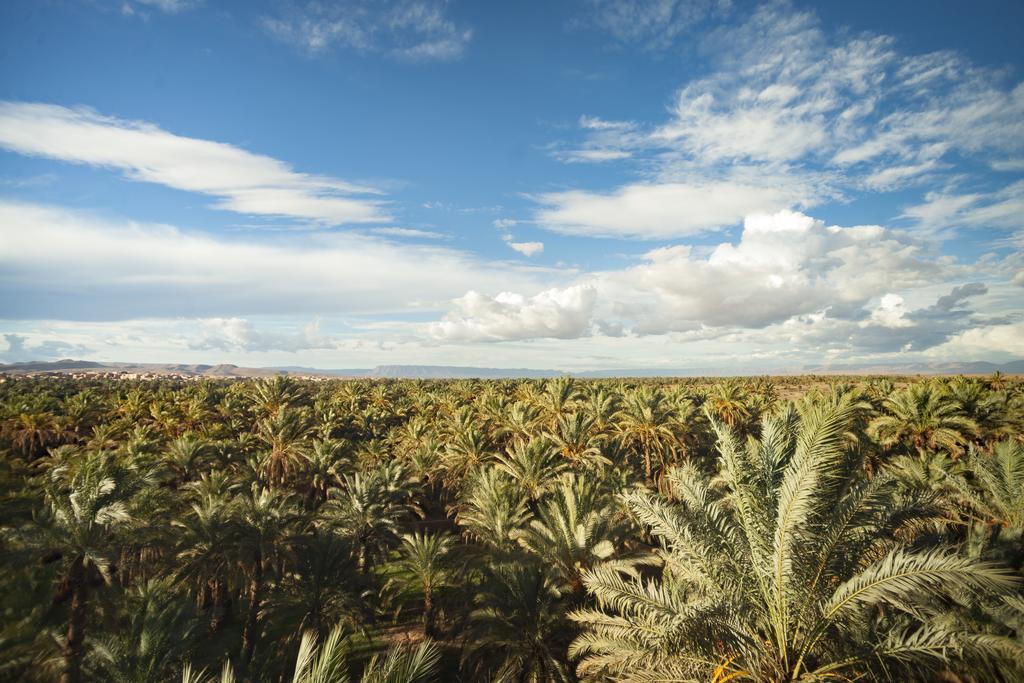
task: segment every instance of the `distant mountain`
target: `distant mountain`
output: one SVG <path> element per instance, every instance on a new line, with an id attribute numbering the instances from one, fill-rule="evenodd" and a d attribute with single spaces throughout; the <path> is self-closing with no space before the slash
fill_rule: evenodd
<path id="1" fill-rule="evenodd" d="M 996 365 L 990 362 L 811 365 L 765 370 L 755 370 L 741 366 L 730 368 L 629 368 L 575 372 L 521 368 L 488 368 L 453 366 L 409 365 L 384 365 L 369 369 L 320 369 L 298 366 L 251 368 L 228 364 L 171 364 L 104 362 L 65 359 L 51 362 L 28 362 L 0 365 L 0 372 L 9 374 L 48 373 L 95 373 L 99 372 L 214 377 L 265 377 L 280 374 L 340 378 L 447 379 L 461 379 L 550 378 L 569 374 L 578 378 L 739 376 L 768 374 L 773 375 L 948 375 L 963 374 L 986 375 L 999 371 L 1005 374 L 1024 375 L 1024 359 Z"/>
<path id="2" fill-rule="evenodd" d="M 565 374 L 559 371 L 550 370 L 490 368 L 483 368 L 448 366 L 424 366 L 389 365 L 375 367 L 368 376 L 384 378 L 446 379 L 470 379 L 474 378 L 487 379 L 520 378 L 533 378 L 537 379 L 555 377 Z"/>

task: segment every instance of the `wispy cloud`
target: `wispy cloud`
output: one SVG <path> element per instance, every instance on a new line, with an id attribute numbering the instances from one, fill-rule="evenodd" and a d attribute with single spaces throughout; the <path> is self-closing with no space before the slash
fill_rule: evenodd
<path id="1" fill-rule="evenodd" d="M 0 102 L 0 147 L 22 154 L 121 170 L 129 179 L 217 197 L 214 208 L 248 214 L 297 218 L 327 225 L 389 221 L 386 204 L 376 197 L 380 191 L 334 178 L 296 172 L 287 163 L 224 143 L 176 135 L 149 123 L 124 120 L 102 115 L 87 108 L 71 108 L 48 104 L 13 102 Z"/>
<path id="2" fill-rule="evenodd" d="M 731 9 L 732 0 L 590 0 L 576 23 L 606 32 L 621 43 L 639 43 L 650 49 L 665 49 L 683 34 L 697 24 L 713 16 L 723 16 Z"/>
<path id="3" fill-rule="evenodd" d="M 184 232 L 170 226 L 115 221 L 48 206 L 0 201 L 0 312 L 0 318 L 105 320 L 134 318 L 209 317 L 230 318 L 257 315 L 317 315 L 430 311 L 442 309 L 443 303 L 475 287 L 492 292 L 513 286 L 520 291 L 539 291 L 554 273 L 487 262 L 463 252 L 434 246 L 403 244 L 351 233 L 260 234 L 260 240 L 222 237 L 200 232 Z"/>
<path id="4" fill-rule="evenodd" d="M 551 144 L 551 155 L 568 163 L 629 161 L 645 182 L 625 184 L 611 193 L 573 192 L 540 195 L 539 222 L 555 229 L 588 235 L 673 234 L 663 228 L 652 230 L 647 202 L 626 214 L 616 211 L 639 187 L 661 207 L 674 204 L 674 213 L 663 213 L 656 223 L 678 223 L 677 235 L 733 224 L 749 211 L 774 211 L 780 198 L 801 198 L 804 207 L 862 192 L 889 192 L 923 184 L 952 181 L 980 163 L 1004 172 L 1017 172 L 1024 149 L 1024 83 L 1012 79 L 1006 71 L 979 67 L 958 53 L 946 51 L 919 55 L 907 54 L 893 36 L 826 32 L 813 12 L 799 11 L 787 2 L 765 3 L 739 24 L 722 25 L 706 33 L 700 44 L 710 66 L 709 74 L 683 84 L 673 98 L 668 119 L 660 122 L 611 121 L 589 114 L 580 118 L 576 138 Z M 765 194 L 762 181 L 738 185 L 727 195 L 737 203 L 737 211 L 708 210 L 709 198 L 689 195 L 683 189 L 711 182 L 735 181 L 736 176 L 771 178 L 776 193 Z M 632 15 L 660 16 L 675 12 L 680 3 L 613 3 L 623 29 L 647 26 L 643 20 L 627 21 Z M 567 219 L 561 214 L 584 204 L 595 208 Z M 712 4 L 697 2 L 689 9 L 705 17 Z M 1006 224 L 1004 215 L 992 211 L 993 226 Z M 606 219 L 605 208 L 621 219 Z"/>
<path id="5" fill-rule="evenodd" d="M 472 38 L 472 30 L 458 25 L 447 16 L 447 3 L 443 0 L 399 0 L 380 2 L 365 0 L 347 0 L 333 3 L 314 2 L 287 4 L 278 15 L 264 17 L 263 24 L 270 35 L 314 56 L 334 48 L 350 49 L 359 52 L 379 52 L 406 61 L 447 61 L 460 58 Z"/>
<path id="6" fill-rule="evenodd" d="M 721 181 L 682 183 L 640 183 L 623 186 L 610 193 L 596 193 L 577 190 L 542 194 L 537 198 L 542 207 L 536 214 L 536 221 L 540 226 L 560 233 L 601 237 L 636 237 L 650 239 L 665 239 L 693 235 L 738 222 L 747 214 L 759 211 L 780 209 L 804 202 L 805 197 L 788 187 L 772 185 L 764 181 L 725 180 Z"/>
<path id="7" fill-rule="evenodd" d="M 451 236 L 444 233 L 411 228 L 391 227 L 369 229 L 369 233 L 390 237 L 413 238 L 418 239 L 449 239 Z"/>

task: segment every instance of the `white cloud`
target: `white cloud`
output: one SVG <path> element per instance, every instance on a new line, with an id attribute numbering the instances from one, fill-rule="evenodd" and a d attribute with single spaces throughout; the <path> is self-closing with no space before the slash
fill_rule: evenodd
<path id="1" fill-rule="evenodd" d="M 321 333 L 319 319 L 314 320 L 297 333 L 279 332 L 260 330 L 249 320 L 241 318 L 211 318 L 200 321 L 201 334 L 189 340 L 188 347 L 194 350 L 209 350 L 214 349 L 228 351 L 263 352 L 277 350 L 291 352 L 338 348 L 339 342 Z"/>
<path id="2" fill-rule="evenodd" d="M 260 234 L 261 242 L 240 236 L 229 238 L 179 230 L 169 226 L 110 221 L 58 208 L 0 201 L 0 291 L 0 318 L 119 319 L 138 317 L 239 317 L 258 314 L 326 315 L 330 314 L 430 310 L 474 287 L 498 291 L 503 287 L 515 287 L 521 291 L 538 291 L 552 272 L 482 262 L 462 252 L 432 246 L 401 244 L 354 234 Z"/>
<path id="3" fill-rule="evenodd" d="M 643 185 L 732 183 L 737 209 L 731 217 L 712 211 L 714 220 L 685 221 L 682 231 L 621 226 L 622 220 L 563 220 L 557 214 L 547 227 L 594 226 L 599 229 L 573 229 L 580 234 L 668 236 L 689 234 L 755 211 L 810 207 L 827 199 L 847 200 L 853 192 L 888 192 L 975 172 L 978 162 L 1007 173 L 1019 170 L 1024 146 L 1024 85 L 1006 70 L 980 67 L 953 51 L 908 55 L 892 36 L 825 32 L 814 12 L 797 10 L 788 2 L 764 3 L 738 23 L 703 31 L 698 49 L 709 65 L 707 75 L 683 84 L 675 95 L 668 119 L 661 122 L 617 122 L 586 114 L 579 119 L 580 139 L 549 144 L 552 156 L 566 162 L 630 160 L 644 178 Z M 651 34 L 651 28 L 672 25 L 666 18 L 682 4 L 667 1 L 651 3 L 601 3 L 611 32 L 621 38 Z M 592 206 L 595 194 L 582 189 L 559 194 Z M 706 17 L 713 3 L 688 4 L 695 17 Z M 1008 202 L 995 219 L 1007 222 L 1017 206 Z M 765 201 L 763 180 L 768 177 L 778 194 Z M 693 215 L 706 214 L 706 202 L 696 200 Z M 627 183 L 610 195 L 627 194 L 637 183 Z"/>
<path id="4" fill-rule="evenodd" d="M 5 350 L 0 351 L 0 358 L 10 363 L 36 360 L 41 361 L 80 356 L 90 353 L 91 349 L 85 346 L 58 339 L 45 339 L 34 341 L 24 335 L 13 333 L 2 334 L 7 346 Z"/>
<path id="5" fill-rule="evenodd" d="M 873 297 L 955 278 L 961 270 L 948 258 L 934 254 L 910 235 L 874 226 L 843 228 L 829 225 L 802 214 L 785 211 L 774 214 L 747 217 L 739 243 L 721 243 L 705 257 L 697 256 L 688 245 L 656 249 L 645 255 L 646 262 L 628 269 L 597 274 L 593 278 L 602 298 L 615 302 L 614 311 L 621 318 L 634 321 L 634 332 L 648 334 L 716 328 L 762 328 L 800 316 L 828 311 L 830 317 L 856 320 L 868 314 L 863 308 Z"/>
<path id="6" fill-rule="evenodd" d="M 924 228 L 967 227 L 982 227 L 1016 229 L 1024 228 L 1024 181 L 1019 181 L 994 192 L 959 194 L 951 192 L 930 192 L 926 194 L 924 202 L 910 207 L 903 212 L 902 217 L 911 219 Z"/>
<path id="7" fill-rule="evenodd" d="M 953 358 L 963 360 L 1016 360 L 1024 357 L 1024 322 L 1015 322 L 1008 324 L 976 327 L 962 332 L 943 344 L 929 350 L 928 355 L 939 358 Z"/>
<path id="8" fill-rule="evenodd" d="M 336 46 L 363 52 L 383 52 L 401 60 L 414 61 L 447 61 L 459 58 L 472 38 L 472 30 L 458 26 L 446 16 L 446 3 L 442 0 L 403 0 L 380 2 L 369 0 L 350 0 L 336 3 L 309 2 L 302 4 L 286 4 L 278 16 L 263 18 L 264 27 L 273 37 L 296 46 L 308 54 L 320 54 Z"/>
<path id="9" fill-rule="evenodd" d="M 732 5 L 731 0 L 589 0 L 589 12 L 578 21 L 584 25 L 590 25 L 608 33 L 622 43 L 641 43 L 649 49 L 659 50 L 667 48 L 680 36 L 695 25 L 709 17 L 723 15 L 728 12 Z"/>
<path id="10" fill-rule="evenodd" d="M 215 208 L 250 214 L 291 217 L 329 225 L 388 221 L 387 209 L 380 200 L 365 196 L 378 194 L 376 190 L 329 177 L 298 173 L 279 160 L 249 152 L 227 144 L 175 135 L 149 123 L 129 121 L 104 116 L 85 108 L 72 109 L 56 105 L 0 101 L 0 146 L 21 154 L 118 169 L 134 180 L 164 185 L 173 188 L 218 197 Z"/>
<path id="11" fill-rule="evenodd" d="M 538 199 L 544 206 L 536 215 L 536 221 L 543 227 L 561 233 L 602 237 L 636 237 L 654 239 L 681 237 L 736 224 L 747 214 L 763 211 L 775 211 L 802 202 L 802 198 L 792 193 L 792 189 L 732 181 L 712 181 L 701 183 L 660 183 L 627 185 L 610 194 L 599 194 L 577 190 L 543 194 Z"/>
<path id="12" fill-rule="evenodd" d="M 556 156 L 561 160 L 570 163 L 598 163 L 619 160 L 628 158 L 632 156 L 632 152 L 625 150 L 593 149 L 579 149 L 556 152 Z"/>
<path id="13" fill-rule="evenodd" d="M 871 312 L 870 321 L 863 321 L 861 325 L 866 327 L 869 323 L 888 328 L 910 327 L 913 323 L 905 318 L 907 310 L 902 297 L 896 294 L 888 293 L 882 297 L 877 307 Z"/>
<path id="14" fill-rule="evenodd" d="M 133 0 L 137 3 L 144 6 L 154 7 L 166 13 L 176 13 L 192 7 L 202 1 L 200 0 Z"/>
<path id="15" fill-rule="evenodd" d="M 431 239 L 448 239 L 449 235 L 443 233 L 418 229 L 393 227 L 387 227 L 383 228 L 377 228 L 369 230 L 371 233 L 385 236 L 410 238 Z"/>
<path id="16" fill-rule="evenodd" d="M 494 227 L 500 230 L 506 230 L 518 224 L 518 221 L 514 219 L 504 218 L 496 219 L 492 222 Z"/>
<path id="17" fill-rule="evenodd" d="M 597 293 L 592 286 L 576 285 L 561 289 L 549 289 L 531 297 L 509 292 L 503 292 L 493 297 L 472 290 L 454 302 L 454 308 L 442 321 L 428 325 L 428 333 L 436 339 L 446 341 L 475 341 L 490 342 L 524 340 L 538 338 L 572 339 L 589 334 L 593 323 L 592 318 Z"/>
<path id="18" fill-rule="evenodd" d="M 521 242 L 507 241 L 509 247 L 525 256 L 530 257 L 542 252 L 544 249 L 544 244 L 541 242 Z"/>

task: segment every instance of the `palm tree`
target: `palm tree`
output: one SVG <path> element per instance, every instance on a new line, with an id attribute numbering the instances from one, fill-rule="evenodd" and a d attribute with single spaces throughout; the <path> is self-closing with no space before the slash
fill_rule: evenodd
<path id="1" fill-rule="evenodd" d="M 613 540 L 616 536 L 615 507 L 609 497 L 601 494 L 595 485 L 582 476 L 574 476 L 564 480 L 540 508 L 537 518 L 531 521 L 527 527 L 512 534 L 522 547 L 537 556 L 545 566 L 549 567 L 559 581 L 578 601 L 582 601 L 585 591 L 582 577 L 584 572 L 612 556 L 615 550 Z"/>
<path id="2" fill-rule="evenodd" d="M 53 601 L 56 605 L 70 600 L 68 622 L 62 648 L 63 665 L 60 677 L 61 683 L 77 683 L 82 680 L 82 664 L 91 593 L 96 587 L 112 581 L 120 534 L 131 521 L 127 503 L 138 489 L 139 483 L 124 469 L 114 464 L 110 456 L 99 454 L 88 457 L 74 473 L 64 466 L 53 467 L 43 488 L 45 507 L 33 524 L 20 530 L 17 536 L 27 547 L 41 552 L 44 563 L 60 563 L 60 585 Z"/>
<path id="3" fill-rule="evenodd" d="M 308 507 L 315 510 L 326 501 L 330 490 L 340 485 L 343 469 L 351 463 L 346 456 L 346 443 L 335 440 L 318 440 L 313 443 L 312 448 L 304 452 L 306 463 L 304 469 L 305 489 L 305 500 Z"/>
<path id="4" fill-rule="evenodd" d="M 246 617 L 243 627 L 242 651 L 240 661 L 243 668 L 247 667 L 252 659 L 260 633 L 260 616 L 263 611 L 267 583 L 275 568 L 281 565 L 281 558 L 289 552 L 297 517 L 290 499 L 275 490 L 254 485 L 248 493 L 240 498 L 237 510 L 237 537 L 238 563 L 247 580 L 246 595 L 248 603 Z"/>
<path id="5" fill-rule="evenodd" d="M 540 564 L 510 562 L 489 568 L 482 589 L 475 599 L 476 608 L 471 614 L 465 642 L 464 665 L 471 673 L 472 680 L 531 683 L 567 682 L 573 680 L 565 656 L 568 634 L 560 594 L 549 572 Z"/>
<path id="6" fill-rule="evenodd" d="M 301 395 L 301 390 L 296 382 L 284 375 L 277 375 L 272 378 L 263 380 L 258 380 L 249 385 L 248 397 L 255 409 L 258 416 L 269 417 L 296 403 Z"/>
<path id="7" fill-rule="evenodd" d="M 411 517 L 413 510 L 408 501 L 408 491 L 396 488 L 397 483 L 386 468 L 369 474 L 357 473 L 351 476 L 344 475 L 342 488 L 335 491 L 335 495 L 321 509 L 325 526 L 353 543 L 357 553 L 357 564 L 361 573 L 368 572 L 372 563 L 385 554 L 398 542 L 401 523 Z"/>
<path id="8" fill-rule="evenodd" d="M 256 423 L 257 435 L 269 448 L 263 460 L 262 467 L 268 482 L 272 485 L 280 485 L 305 463 L 307 450 L 304 440 L 309 432 L 309 428 L 305 413 L 282 405 L 277 411 Z"/>
<path id="9" fill-rule="evenodd" d="M 193 587 L 197 605 L 210 608 L 210 629 L 215 632 L 222 630 L 230 615 L 229 585 L 237 561 L 236 550 L 240 547 L 238 542 L 240 530 L 236 516 L 236 507 L 227 495 L 217 477 L 210 476 L 193 483 L 193 488 L 199 490 L 189 512 L 172 521 L 178 537 L 175 577 L 179 584 Z"/>
<path id="10" fill-rule="evenodd" d="M 883 405 L 888 414 L 877 417 L 870 424 L 870 431 L 882 446 L 890 447 L 911 446 L 919 455 L 927 450 L 946 449 L 955 455 L 961 452 L 969 437 L 977 433 L 977 425 L 970 419 L 962 415 L 959 406 L 935 383 L 918 383 L 909 386 L 895 393 L 884 401 Z"/>
<path id="11" fill-rule="evenodd" d="M 1003 558 L 1019 569 L 1024 558 L 1024 547 L 1021 542 L 1024 532 L 1024 446 L 1020 442 L 1007 440 L 996 445 L 992 453 L 973 451 L 967 463 L 968 477 L 962 476 L 949 478 L 960 501 L 970 511 L 975 521 L 971 528 L 972 534 L 981 538 L 978 545 L 1001 548 Z"/>
<path id="12" fill-rule="evenodd" d="M 50 447 L 59 444 L 68 436 L 56 416 L 47 412 L 40 412 L 30 413 L 22 412 L 16 418 L 12 418 L 5 427 L 6 436 L 10 441 L 12 449 L 21 453 L 23 457 L 30 460 L 43 456 Z"/>
<path id="13" fill-rule="evenodd" d="M 882 475 L 869 480 L 847 437 L 857 410 L 852 400 L 808 407 L 797 424 L 781 416 L 762 419 L 761 439 L 743 444 L 729 428 L 716 422 L 721 468 L 714 478 L 689 464 L 672 472 L 671 486 L 681 505 L 672 505 L 642 488 L 622 496 L 626 505 L 664 546 L 662 579 L 626 578 L 612 566 L 587 571 L 583 579 L 598 601 L 598 609 L 579 610 L 571 616 L 586 629 L 571 646 L 572 655 L 580 658 L 579 673 L 648 680 L 714 679 L 761 681 L 887 678 L 901 670 L 905 676 L 959 662 L 966 653 L 982 653 L 1005 660 L 1005 652 L 943 608 L 949 601 L 983 599 L 1012 591 L 1018 583 L 1007 570 L 955 554 L 943 547 L 915 550 L 909 544 L 915 530 L 936 513 L 893 495 L 892 480 Z"/>
<path id="14" fill-rule="evenodd" d="M 173 473 L 175 482 L 180 484 L 187 481 L 195 476 L 197 471 L 203 468 L 205 460 L 210 453 L 210 444 L 206 441 L 191 433 L 187 433 L 175 439 L 167 446 L 164 461 L 168 467 Z"/>
<path id="15" fill-rule="evenodd" d="M 351 683 L 348 656 L 350 643 L 341 626 L 333 628 L 322 644 L 318 644 L 318 638 L 311 630 L 303 633 L 293 672 L 292 683 Z M 429 683 L 436 680 L 440 661 L 440 651 L 431 641 L 425 641 L 417 646 L 408 648 L 394 647 L 383 657 L 375 656 L 368 662 L 359 679 L 360 683 Z M 203 671 L 197 671 L 186 665 L 181 683 L 236 683 L 236 678 L 230 666 L 226 664 L 219 678 L 213 679 L 207 677 Z"/>
<path id="16" fill-rule="evenodd" d="M 548 423 L 552 425 L 562 416 L 573 412 L 578 393 L 574 380 L 569 376 L 553 379 L 547 382 L 542 393 L 538 396 L 538 405 L 546 415 Z"/>
<path id="17" fill-rule="evenodd" d="M 150 580 L 128 594 L 126 621 L 118 625 L 114 632 L 94 643 L 94 656 L 97 671 L 92 675 L 105 681 L 120 683 L 148 683 L 152 681 L 169 680 L 175 676 L 192 643 L 195 630 L 195 623 L 188 605 L 175 597 L 171 586 L 166 583 Z"/>
<path id="18" fill-rule="evenodd" d="M 595 418 L 582 412 L 560 416 L 553 431 L 545 433 L 562 454 L 574 468 L 597 469 L 603 466 L 611 465 L 611 461 L 601 453 L 599 436 Z"/>
<path id="19" fill-rule="evenodd" d="M 274 600 L 269 604 L 267 621 L 278 632 L 292 633 L 310 631 L 319 638 L 324 638 L 332 624 L 343 624 L 359 628 L 363 616 L 370 611 L 366 603 L 368 584 L 359 580 L 352 544 L 337 535 L 314 527 L 295 539 L 294 556 L 290 569 L 282 579 Z"/>
<path id="20" fill-rule="evenodd" d="M 745 389 L 741 382 L 734 380 L 717 383 L 713 386 L 706 400 L 706 405 L 714 417 L 731 428 L 736 429 L 742 429 L 752 417 Z"/>
<path id="21" fill-rule="evenodd" d="M 494 467 L 510 479 L 518 494 L 525 497 L 531 505 L 535 505 L 542 495 L 554 487 L 559 477 L 568 468 L 568 462 L 564 459 L 556 446 L 548 438 L 532 438 L 529 442 L 514 441 L 505 454 L 497 454 Z"/>
<path id="22" fill-rule="evenodd" d="M 492 466 L 481 471 L 473 478 L 468 486 L 468 493 L 459 508 L 456 520 L 469 536 L 507 554 L 516 547 L 513 534 L 525 525 L 529 515 L 525 500 L 520 496 L 512 494 L 510 482 Z"/>
<path id="23" fill-rule="evenodd" d="M 662 461 L 667 450 L 675 444 L 676 438 L 669 412 L 670 408 L 663 395 L 660 391 L 644 387 L 625 396 L 623 406 L 618 415 L 617 429 L 623 442 L 629 446 L 642 457 L 645 480 L 650 484 L 654 482 L 652 456 Z"/>
<path id="24" fill-rule="evenodd" d="M 405 582 L 414 584 L 423 594 L 423 616 L 424 632 L 427 638 L 436 636 L 435 615 L 435 598 L 437 591 L 447 584 L 452 563 L 453 539 L 445 534 L 428 534 L 415 533 L 403 535 L 396 568 L 406 576 Z"/>

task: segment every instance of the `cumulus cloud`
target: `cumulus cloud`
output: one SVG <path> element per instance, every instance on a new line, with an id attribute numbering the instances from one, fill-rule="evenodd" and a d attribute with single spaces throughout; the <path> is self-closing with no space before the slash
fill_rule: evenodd
<path id="1" fill-rule="evenodd" d="M 86 108 L 70 108 L 47 104 L 16 102 L 0 102 L 0 147 L 22 154 L 117 169 L 131 179 L 216 197 L 214 208 L 248 214 L 291 217 L 330 225 L 387 221 L 389 217 L 377 190 L 333 178 L 296 172 L 286 163 L 223 143 L 175 135 L 149 123 L 125 120 L 104 116 Z"/>
<path id="2" fill-rule="evenodd" d="M 311 2 L 286 4 L 278 15 L 264 18 L 263 23 L 269 34 L 310 54 L 319 54 L 335 47 L 350 49 L 359 52 L 381 52 L 405 61 L 446 61 L 460 58 L 472 37 L 472 30 L 459 26 L 447 16 L 445 0 L 391 0 L 384 2 L 365 0 L 348 0 L 334 3 Z"/>
<path id="3" fill-rule="evenodd" d="M 517 287 L 519 291 L 536 292 L 553 273 L 486 263 L 460 251 L 424 245 L 411 245 L 354 234 L 260 234 L 260 242 L 240 236 L 228 238 L 197 232 L 184 232 L 171 226 L 119 222 L 51 207 L 0 201 L 0 318 L 111 319 L 141 317 L 241 317 L 259 314 L 325 314 L 436 310 L 442 303 L 471 289 Z"/>
<path id="4" fill-rule="evenodd" d="M 620 271 L 601 274 L 602 291 L 618 292 L 620 314 L 636 319 L 638 333 L 657 333 L 706 327 L 734 327 L 758 328 L 828 308 L 836 318 L 864 316 L 863 306 L 874 297 L 948 277 L 957 270 L 951 260 L 934 254 L 908 234 L 873 226 L 843 228 L 830 225 L 800 213 L 786 211 L 747 217 L 738 243 L 721 243 L 705 257 L 697 256 L 688 245 L 656 249 L 645 255 L 646 263 Z"/>
<path id="5" fill-rule="evenodd" d="M 513 341 L 540 338 L 573 339 L 589 334 L 593 323 L 592 318 L 597 294 L 593 286 L 575 285 L 563 289 L 553 288 L 529 297 L 505 291 L 493 297 L 472 290 L 453 302 L 454 308 L 441 321 L 428 325 L 428 333 L 435 339 L 445 341 L 477 341 L 484 342 Z"/>

